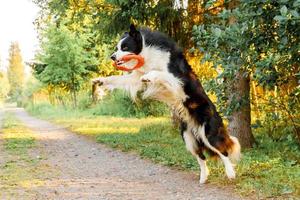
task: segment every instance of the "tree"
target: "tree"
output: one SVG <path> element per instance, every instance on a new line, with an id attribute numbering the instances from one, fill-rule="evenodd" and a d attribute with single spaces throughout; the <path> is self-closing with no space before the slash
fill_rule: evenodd
<path id="1" fill-rule="evenodd" d="M 77 106 L 77 92 L 80 88 L 83 82 L 89 75 L 90 71 L 88 70 L 90 65 L 95 65 L 96 61 L 92 56 L 92 52 L 85 51 L 85 46 L 88 45 L 87 35 L 80 35 L 69 31 L 67 27 L 63 25 L 57 27 L 54 25 L 50 25 L 43 34 L 43 39 L 41 42 L 41 46 L 42 50 L 37 57 L 44 65 L 39 65 L 43 67 L 36 68 L 35 72 L 36 78 L 45 84 L 50 86 L 59 87 L 70 93 L 74 108 Z"/>
<path id="2" fill-rule="evenodd" d="M 24 80 L 25 76 L 24 67 L 20 50 L 19 45 L 17 42 L 12 42 L 9 51 L 9 59 L 8 74 L 8 78 L 10 86 L 9 97 L 10 95 L 11 100 L 19 102 L 20 99 L 22 95 L 23 86 L 24 84 Z"/>
<path id="3" fill-rule="evenodd" d="M 205 53 L 204 60 L 211 60 L 220 73 L 217 80 L 213 80 L 211 87 L 218 94 L 220 105 L 228 108 L 226 113 L 229 119 L 229 128 L 234 131 L 233 134 L 238 135 L 241 139 L 241 144 L 247 147 L 251 146 L 253 137 L 249 129 L 250 127 L 250 80 L 254 81 L 258 84 L 276 93 L 281 90 L 280 95 L 269 95 L 271 106 L 267 108 L 272 110 L 271 115 L 275 114 L 276 120 L 280 119 L 278 110 L 287 113 L 287 118 L 281 118 L 281 122 L 285 122 L 288 118 L 293 125 L 294 131 L 299 138 L 299 129 L 296 121 L 297 117 L 297 103 L 293 103 L 293 106 L 289 108 L 288 98 L 293 102 L 299 102 L 299 88 L 296 83 L 300 80 L 297 72 L 299 69 L 299 45 L 299 13 L 300 2 L 263 0 L 261 1 L 247 1 L 245 0 L 231 8 L 225 9 L 217 15 L 211 16 L 207 19 L 211 23 L 194 27 L 194 38 L 198 45 L 200 50 Z M 270 123 L 270 119 L 266 119 L 266 124 Z M 265 110 L 266 116 L 271 111 Z M 274 97 L 278 100 L 275 105 Z M 289 92 L 285 92 L 287 87 Z M 247 124 L 242 123 L 244 120 Z"/>
<path id="4" fill-rule="evenodd" d="M 250 29 L 252 37 L 251 44 L 252 47 L 249 51 L 250 58 L 249 63 L 253 65 L 253 79 L 267 90 L 274 93 L 267 98 L 268 104 L 266 108 L 273 111 L 267 112 L 270 119 L 263 124 L 267 127 L 271 120 L 276 120 L 276 123 L 272 123 L 273 129 L 279 129 L 284 130 L 285 134 L 281 134 L 281 138 L 285 138 L 289 135 L 288 132 L 292 132 L 297 138 L 300 143 L 300 76 L 299 72 L 300 68 L 300 58 L 299 54 L 300 44 L 300 0 L 290 1 L 283 0 L 277 1 L 252 1 L 248 2 L 245 0 L 242 3 L 241 12 L 248 12 L 248 24 L 254 27 Z M 264 100 L 266 97 L 258 97 Z"/>
<path id="5" fill-rule="evenodd" d="M 0 70 L 0 86 L 1 84 L 0 91 L 0 101 L 2 101 L 6 99 L 9 91 L 9 85 L 6 74 L 4 73 L 6 72 L 1 72 Z"/>

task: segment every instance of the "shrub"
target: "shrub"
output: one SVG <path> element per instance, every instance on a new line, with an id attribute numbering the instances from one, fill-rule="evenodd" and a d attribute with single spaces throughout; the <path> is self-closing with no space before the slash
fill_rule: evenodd
<path id="1" fill-rule="evenodd" d="M 142 100 L 138 98 L 137 102 L 133 102 L 129 96 L 122 91 L 118 90 L 116 90 L 107 96 L 93 108 L 93 114 L 96 115 L 109 115 L 125 117 L 134 117 L 157 116 L 163 116 L 168 115 L 169 111 L 166 105 L 157 101 L 146 99 L 148 100 Z"/>

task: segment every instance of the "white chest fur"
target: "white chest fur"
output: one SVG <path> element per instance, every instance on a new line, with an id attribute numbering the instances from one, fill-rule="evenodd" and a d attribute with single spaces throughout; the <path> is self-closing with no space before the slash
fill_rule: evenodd
<path id="1" fill-rule="evenodd" d="M 140 55 L 144 57 L 145 61 L 145 66 L 144 64 L 143 69 L 145 72 L 146 73 L 153 70 L 161 71 L 166 72 L 168 71 L 168 66 L 170 59 L 170 52 L 164 51 L 158 48 L 159 47 L 149 46 L 145 46 L 140 54 Z"/>

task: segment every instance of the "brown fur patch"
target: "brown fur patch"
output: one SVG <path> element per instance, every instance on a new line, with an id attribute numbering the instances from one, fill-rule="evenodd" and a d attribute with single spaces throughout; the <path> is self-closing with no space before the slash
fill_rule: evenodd
<path id="1" fill-rule="evenodd" d="M 188 107 L 192 109 L 195 109 L 199 106 L 198 103 L 194 102 L 190 102 L 192 103 L 189 103 Z"/>
<path id="2" fill-rule="evenodd" d="M 227 132 L 225 128 L 223 127 L 219 127 L 218 134 L 222 135 L 223 136 L 223 140 L 217 142 L 215 146 L 222 154 L 226 154 L 225 155 L 230 153 L 234 145 L 234 143 L 230 138 L 230 137 Z"/>

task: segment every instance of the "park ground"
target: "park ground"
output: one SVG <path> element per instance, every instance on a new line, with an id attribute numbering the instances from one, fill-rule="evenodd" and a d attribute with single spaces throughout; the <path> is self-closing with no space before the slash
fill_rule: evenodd
<path id="1" fill-rule="evenodd" d="M 232 188 L 209 185 L 199 187 L 196 174 L 170 169 L 139 158 L 136 154 L 127 154 L 107 147 L 97 143 L 85 137 L 73 133 L 61 127 L 39 119 L 29 116 L 23 109 L 11 108 L 5 110 L 5 114 L 0 114 L 3 121 L 3 127 L 1 135 L 1 140 L 0 175 L 1 179 L 0 186 L 0 199 L 229 199 L 242 199 L 239 195 L 233 193 Z"/>
<path id="2" fill-rule="evenodd" d="M 211 173 L 208 184 L 202 186 L 198 186 L 198 167 L 196 161 L 185 151 L 183 143 L 177 132 L 171 125 L 168 118 L 126 118 L 102 116 L 93 117 L 85 113 L 67 112 L 63 113 L 51 109 L 42 113 L 32 110 L 30 111 L 40 117 L 52 121 L 52 123 L 28 115 L 22 108 L 5 108 L 1 114 L 2 128 L 0 136 L 0 199 L 104 199 L 229 199 L 296 199 L 299 194 L 299 168 L 297 161 L 293 163 L 293 153 L 287 154 L 291 158 L 289 163 L 281 161 L 280 154 L 286 152 L 280 151 L 276 155 L 272 155 L 276 151 L 262 153 L 264 146 L 251 151 L 245 151 L 243 159 L 237 166 L 238 178 L 233 181 L 228 181 L 225 176 L 222 164 L 217 161 L 210 161 L 209 165 Z"/>

